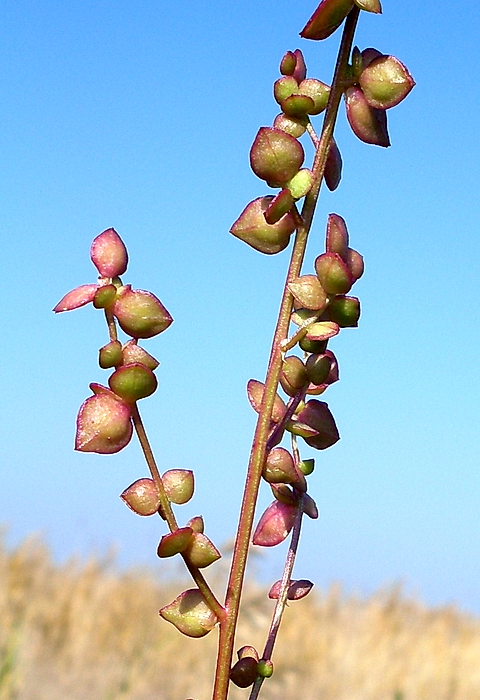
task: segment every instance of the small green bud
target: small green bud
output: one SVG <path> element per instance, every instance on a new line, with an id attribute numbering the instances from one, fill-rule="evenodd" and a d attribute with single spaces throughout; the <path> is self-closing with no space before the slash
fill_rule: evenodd
<path id="1" fill-rule="evenodd" d="M 308 460 L 303 460 L 299 462 L 298 466 L 300 470 L 305 476 L 309 476 L 314 470 L 315 464 L 315 460 L 313 459 L 306 459 Z"/>
<path id="2" fill-rule="evenodd" d="M 107 284 L 109 285 L 100 286 L 96 292 L 93 301 L 93 306 L 98 309 L 103 309 L 111 307 L 114 303 L 116 299 L 117 295 L 117 288 L 112 284 Z"/>
<path id="3" fill-rule="evenodd" d="M 327 346 L 327 341 L 318 341 L 310 339 L 305 336 L 299 342 L 299 347 L 306 352 L 322 354 L 324 353 Z"/>
<path id="4" fill-rule="evenodd" d="M 312 171 L 306 167 L 297 172 L 291 180 L 286 183 L 286 185 L 291 193 L 293 199 L 297 200 L 306 196 L 312 187 L 314 181 L 314 177 Z"/>
<path id="5" fill-rule="evenodd" d="M 329 375 L 332 361 L 330 356 L 326 354 L 321 355 L 313 354 L 308 357 L 306 364 L 306 371 L 309 379 L 313 384 L 318 385 L 323 384 Z"/>
<path id="6" fill-rule="evenodd" d="M 283 389 L 288 395 L 292 397 L 308 383 L 305 366 L 301 359 L 296 356 L 292 355 L 287 357 L 286 357 L 282 365 L 282 370 L 280 378 L 280 382 Z"/>
<path id="7" fill-rule="evenodd" d="M 279 79 L 274 83 L 274 97 L 278 104 L 281 104 L 285 99 L 298 92 L 298 84 L 296 80 L 291 76 L 286 76 Z"/>
<path id="8" fill-rule="evenodd" d="M 273 674 L 274 668 L 273 663 L 270 659 L 266 660 L 263 659 L 258 662 L 257 667 L 257 672 L 260 677 L 265 678 L 270 678 Z"/>
<path id="9" fill-rule="evenodd" d="M 341 328 L 350 327 L 357 327 L 360 314 L 360 303 L 358 298 L 346 296 L 336 296 L 328 308 L 328 315 L 331 320 L 338 324 Z"/>
<path id="10" fill-rule="evenodd" d="M 143 365 L 138 363 L 120 366 L 109 378 L 109 385 L 113 392 L 129 403 L 133 403 L 154 393 L 158 385 L 157 380 L 153 372 Z"/>
<path id="11" fill-rule="evenodd" d="M 99 364 L 102 369 L 108 369 L 119 365 L 122 361 L 122 347 L 120 341 L 114 340 L 116 341 L 111 341 L 99 350 Z"/>
<path id="12" fill-rule="evenodd" d="M 315 104 L 312 98 L 307 95 L 293 94 L 281 101 L 281 106 L 283 113 L 287 115 L 288 117 L 300 119 L 315 111 Z"/>
<path id="13" fill-rule="evenodd" d="M 277 223 L 281 218 L 291 210 L 294 204 L 294 200 L 290 189 L 283 189 L 272 199 L 264 213 L 264 216 L 267 223 L 272 225 Z"/>
<path id="14" fill-rule="evenodd" d="M 291 76 L 295 70 L 297 59 L 294 53 L 288 50 L 283 57 L 280 64 L 280 73 L 285 76 Z"/>

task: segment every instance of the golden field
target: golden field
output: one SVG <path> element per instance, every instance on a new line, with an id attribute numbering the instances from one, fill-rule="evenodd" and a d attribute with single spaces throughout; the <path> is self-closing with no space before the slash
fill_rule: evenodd
<path id="1" fill-rule="evenodd" d="M 154 572 L 133 570 L 117 574 L 109 563 L 96 560 L 55 565 L 46 546 L 32 538 L 11 551 L 0 545 L 0 700 L 209 700 L 216 641 L 215 632 L 200 640 L 186 638 L 158 617 L 158 609 L 182 591 L 182 584 L 155 580 Z M 291 604 L 285 616 L 274 658 L 275 674 L 264 686 L 260 697 L 266 700 L 480 700 L 480 620 L 449 607 L 430 608 L 404 595 L 399 587 L 382 590 L 365 599 L 344 595 L 338 586 L 324 592 L 316 591 L 306 598 Z M 238 646 L 249 643 L 261 650 L 272 606 L 264 590 L 250 583 L 245 595 Z M 232 689 L 231 700 L 248 699 L 248 690 Z"/>

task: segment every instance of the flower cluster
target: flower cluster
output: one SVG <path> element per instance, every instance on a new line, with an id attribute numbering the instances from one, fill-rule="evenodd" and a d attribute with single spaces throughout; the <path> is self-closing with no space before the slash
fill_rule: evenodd
<path id="1" fill-rule="evenodd" d="M 99 350 L 99 365 L 105 369 L 114 369 L 108 381 L 108 387 L 94 383 L 89 386 L 94 394 L 83 403 L 78 414 L 75 447 L 78 451 L 106 454 L 118 452 L 129 443 L 133 432 L 131 416 L 133 405 L 139 400 L 151 395 L 157 389 L 157 379 L 154 372 L 160 363 L 138 344 L 138 340 L 154 337 L 171 325 L 173 319 L 158 298 L 149 291 L 131 289 L 131 285 L 124 285 L 119 277 L 125 273 L 128 263 L 128 255 L 125 245 L 115 230 L 110 228 L 98 235 L 91 245 L 90 257 L 99 274 L 98 283 L 82 285 L 67 293 L 54 308 L 55 313 L 74 310 L 91 302 L 95 308 L 104 310 L 110 333 L 110 341 Z M 131 338 L 123 344 L 117 339 L 116 323 Z"/>

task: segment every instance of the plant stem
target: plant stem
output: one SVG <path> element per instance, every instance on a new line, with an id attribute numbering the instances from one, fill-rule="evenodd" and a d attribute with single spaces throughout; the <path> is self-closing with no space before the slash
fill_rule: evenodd
<path id="1" fill-rule="evenodd" d="M 160 501 L 160 514 L 167 523 L 171 533 L 179 528 L 172 508 L 164 487 L 163 481 L 159 471 L 136 403 L 134 403 L 131 412 L 133 424 L 153 480 L 157 488 Z M 210 608 L 217 616 L 221 621 L 225 616 L 225 610 L 212 591 L 209 585 L 198 568 L 192 565 L 182 553 L 183 558 L 186 566 L 196 584 Z"/>
<path id="2" fill-rule="evenodd" d="M 299 500 L 299 505 L 292 533 L 290 545 L 285 563 L 279 595 L 274 611 L 267 639 L 262 656 L 262 660 L 270 660 L 271 658 L 285 608 L 287 603 L 287 596 L 299 543 L 303 513 L 303 497 Z M 248 700 L 256 700 L 265 678 L 259 676 L 254 684 Z"/>
<path id="3" fill-rule="evenodd" d="M 359 12 L 358 8 L 354 8 L 346 19 L 321 135 L 316 151 L 313 166 L 314 184 L 305 199 L 302 211 L 303 224 L 298 226 L 289 266 L 270 356 L 261 409 L 258 416 L 248 469 L 225 601 L 226 617 L 221 621 L 220 628 L 213 700 L 226 700 L 228 694 L 229 676 L 233 653 L 236 626 L 259 487 L 265 457 L 273 407 L 282 363 L 281 342 L 287 337 L 293 301 L 287 285 L 300 274 L 309 233 L 323 177 L 330 144 L 343 91 L 343 83 Z"/>

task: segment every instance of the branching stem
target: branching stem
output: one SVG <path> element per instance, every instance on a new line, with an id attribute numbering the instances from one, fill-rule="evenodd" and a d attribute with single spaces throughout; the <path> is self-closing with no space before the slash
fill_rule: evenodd
<path id="1" fill-rule="evenodd" d="M 292 309 L 292 298 L 287 285 L 299 276 L 323 177 L 330 144 L 343 91 L 343 83 L 351 51 L 359 10 L 355 6 L 346 19 L 321 135 L 316 150 L 313 166 L 314 184 L 305 199 L 301 215 L 302 222 L 298 226 L 289 266 L 271 351 L 261 409 L 258 416 L 248 469 L 225 601 L 225 615 L 220 624 L 219 640 L 213 700 L 226 700 L 228 694 L 229 676 L 233 653 L 236 626 L 260 481 L 266 454 L 272 412 L 282 364 L 281 342 L 287 337 Z"/>

